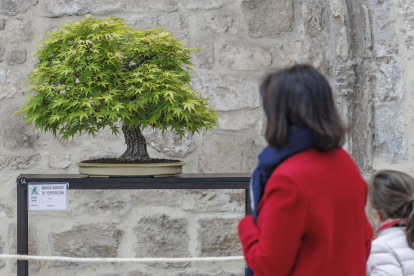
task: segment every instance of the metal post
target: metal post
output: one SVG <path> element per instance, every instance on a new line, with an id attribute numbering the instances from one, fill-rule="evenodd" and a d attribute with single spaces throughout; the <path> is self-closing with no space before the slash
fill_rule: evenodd
<path id="1" fill-rule="evenodd" d="M 17 181 L 17 255 L 28 255 L 28 199 L 27 178 L 18 178 Z M 28 261 L 17 260 L 17 276 L 28 276 Z"/>
<path id="2" fill-rule="evenodd" d="M 250 195 L 250 189 L 245 189 L 245 213 L 246 215 L 251 214 L 252 214 L 251 206 Z"/>

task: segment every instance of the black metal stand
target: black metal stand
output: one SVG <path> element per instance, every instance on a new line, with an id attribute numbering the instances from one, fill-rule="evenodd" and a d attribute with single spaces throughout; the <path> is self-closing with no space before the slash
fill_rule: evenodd
<path id="1" fill-rule="evenodd" d="M 250 174 L 185 174 L 172 177 L 160 178 L 88 178 L 81 175 L 64 175 L 29 174 L 25 175 L 20 175 L 17 179 L 17 254 L 22 255 L 28 255 L 28 183 L 53 183 L 60 182 L 69 183 L 69 189 L 133 189 L 245 189 L 245 210 L 246 214 L 251 214 L 249 192 L 249 188 Z M 28 261 L 17 261 L 17 276 L 28 276 Z"/>

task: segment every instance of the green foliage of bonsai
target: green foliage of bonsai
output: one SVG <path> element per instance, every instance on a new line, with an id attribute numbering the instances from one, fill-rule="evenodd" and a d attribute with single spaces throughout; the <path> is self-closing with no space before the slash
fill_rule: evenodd
<path id="1" fill-rule="evenodd" d="M 26 121 L 45 131 L 50 131 L 65 140 L 84 132 L 94 136 L 97 131 L 109 126 L 114 134 L 119 133 L 119 121 L 122 121 L 128 149 L 122 157 L 128 159 L 148 159 L 145 140 L 140 130 L 150 126 L 165 130 L 170 127 L 182 136 L 186 130 L 193 134 L 203 128 L 211 129 L 216 123 L 217 115 L 206 99 L 189 86 L 191 65 L 189 54 L 198 49 L 183 47 L 183 43 L 164 29 L 138 30 L 124 23 L 123 19 L 111 17 L 103 20 L 94 19 L 88 14 L 82 21 L 62 25 L 57 32 L 49 32 L 49 37 L 40 43 L 42 47 L 34 53 L 39 60 L 28 80 L 32 83 L 28 88 L 37 93 L 28 97 L 27 103 L 17 112 L 27 116 Z"/>

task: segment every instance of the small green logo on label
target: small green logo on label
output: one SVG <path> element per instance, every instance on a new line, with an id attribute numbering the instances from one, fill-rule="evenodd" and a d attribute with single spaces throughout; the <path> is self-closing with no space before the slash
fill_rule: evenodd
<path id="1" fill-rule="evenodd" d="M 39 195 L 38 190 L 38 186 L 32 186 L 30 189 L 30 194 L 33 195 Z"/>

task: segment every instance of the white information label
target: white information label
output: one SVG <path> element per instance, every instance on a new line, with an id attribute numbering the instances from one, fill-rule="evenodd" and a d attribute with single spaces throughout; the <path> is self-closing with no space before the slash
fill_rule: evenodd
<path id="1" fill-rule="evenodd" d="M 67 193 L 68 183 L 39 183 L 33 184 L 29 183 L 28 188 L 28 203 L 29 211 L 67 211 Z"/>

